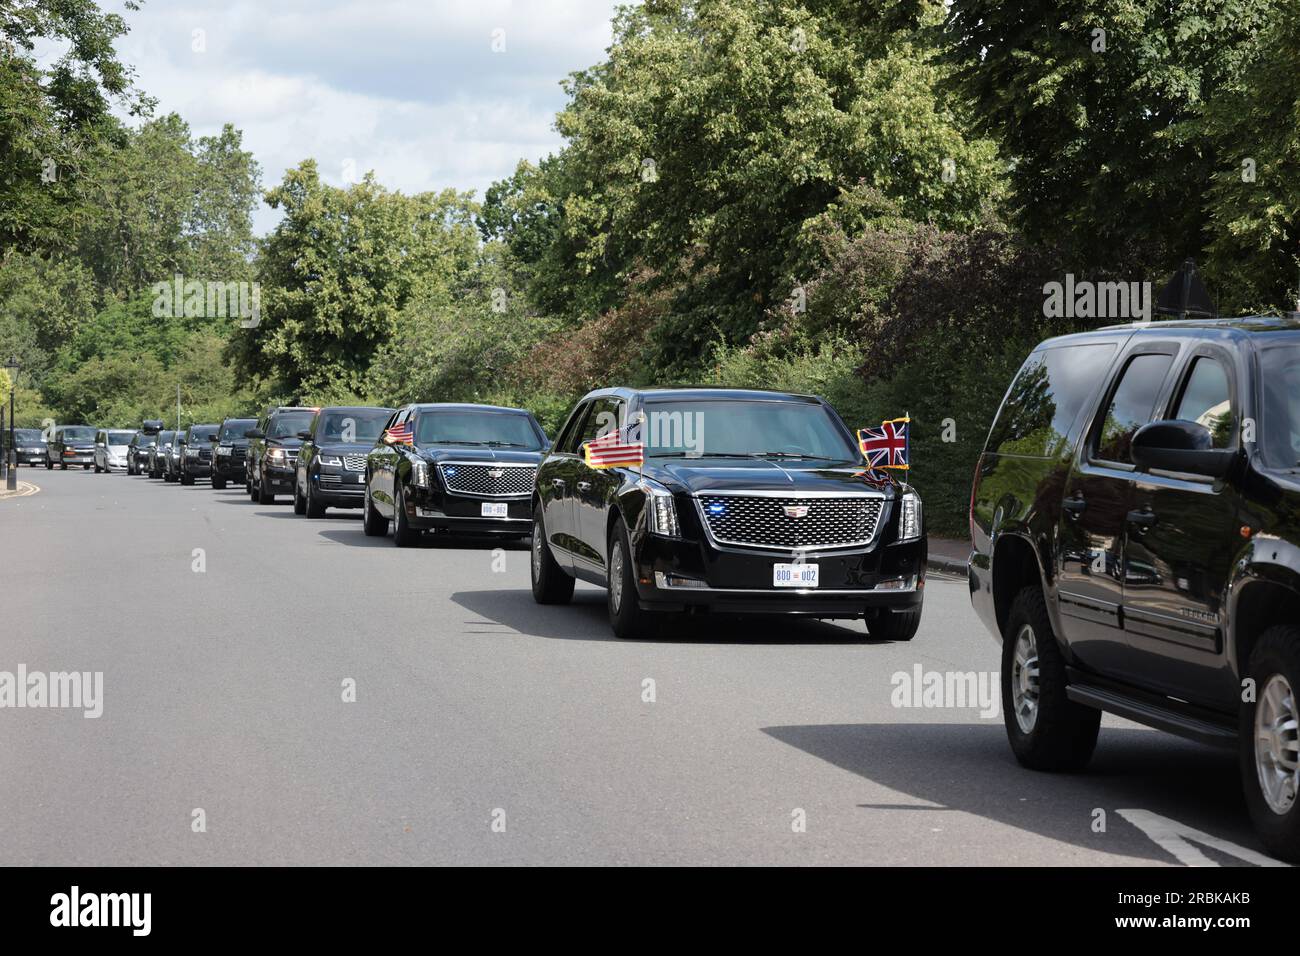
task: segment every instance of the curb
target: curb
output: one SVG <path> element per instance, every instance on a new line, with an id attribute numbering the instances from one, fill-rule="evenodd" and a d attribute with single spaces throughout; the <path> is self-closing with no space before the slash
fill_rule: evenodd
<path id="1" fill-rule="evenodd" d="M 945 558 L 927 558 L 927 568 L 932 571 L 939 571 L 963 577 L 967 577 L 967 563 L 964 561 L 957 561 Z"/>
<path id="2" fill-rule="evenodd" d="M 17 489 L 12 492 L 0 488 L 0 501 L 16 498 L 24 497 L 33 495 L 41 491 L 40 487 L 32 483 L 19 480 L 17 483 Z"/>

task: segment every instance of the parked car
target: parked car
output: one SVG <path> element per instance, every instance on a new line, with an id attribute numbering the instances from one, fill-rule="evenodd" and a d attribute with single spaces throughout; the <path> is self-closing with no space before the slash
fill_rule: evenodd
<path id="1" fill-rule="evenodd" d="M 56 464 L 64 471 L 70 465 L 81 465 L 84 470 L 89 470 L 94 462 L 94 445 L 97 430 L 93 426 L 79 425 L 67 425 L 54 427 L 46 446 L 46 470 L 53 469 Z"/>
<path id="2" fill-rule="evenodd" d="M 149 448 L 148 468 L 147 472 L 149 477 L 155 479 L 166 476 L 168 460 L 175 438 L 178 433 L 174 430 L 162 430 L 158 433 L 156 442 Z"/>
<path id="3" fill-rule="evenodd" d="M 265 414 L 258 422 L 257 427 L 246 432 L 249 442 L 246 460 L 246 489 L 253 500 L 263 504 L 273 504 L 277 493 L 292 493 L 298 451 L 301 441 L 297 433 L 309 427 L 318 409 L 306 407 L 278 407 Z"/>
<path id="4" fill-rule="evenodd" d="M 383 536 L 393 521 L 395 544 L 406 547 L 418 542 L 424 531 L 439 530 L 526 537 L 531 531 L 531 500 L 537 468 L 548 445 L 546 435 L 531 414 L 523 409 L 469 404 L 412 404 L 395 411 L 365 462 L 364 528 L 366 535 Z"/>
<path id="5" fill-rule="evenodd" d="M 127 454 L 130 443 L 136 434 L 134 430 L 100 429 L 96 435 L 94 451 L 94 469 L 96 473 L 107 472 L 116 469 L 126 470 L 127 466 Z"/>
<path id="6" fill-rule="evenodd" d="M 128 475 L 141 475 L 149 472 L 149 456 L 150 450 L 158 441 L 158 431 L 150 427 L 151 423 L 146 422 L 144 428 L 136 432 L 128 446 L 127 455 L 127 467 Z"/>
<path id="7" fill-rule="evenodd" d="M 212 472 L 213 452 L 213 445 L 220 428 L 218 424 L 198 424 L 190 426 L 179 436 L 176 447 L 176 464 L 177 476 L 182 485 L 188 486 L 193 485 L 196 479 L 210 477 Z"/>
<path id="8" fill-rule="evenodd" d="M 47 449 L 40 430 L 32 428 L 16 428 L 14 432 L 13 442 L 16 447 L 15 463 L 33 466 L 44 463 L 47 457 Z M 4 447 L 9 448 L 9 433 L 6 429 L 3 436 Z"/>
<path id="9" fill-rule="evenodd" d="M 221 426 L 215 443 L 211 479 L 213 490 L 223 490 L 231 480 L 241 482 L 245 481 L 246 457 L 249 441 L 246 435 L 247 431 L 257 427 L 257 420 L 232 418 L 224 421 Z"/>
<path id="10" fill-rule="evenodd" d="M 619 638 L 648 634 L 671 612 L 805 615 L 822 618 L 862 618 L 872 637 L 910 641 L 921 618 L 927 543 L 920 496 L 909 485 L 884 471 L 867 470 L 853 434 L 829 405 L 815 396 L 749 390 L 609 388 L 591 392 L 575 408 L 539 470 L 534 494 L 531 573 L 534 598 L 541 604 L 569 602 L 576 577 L 607 588 L 609 621 Z M 584 461 L 583 446 L 606 432 L 641 420 L 644 466 L 594 469 Z"/>
<path id="11" fill-rule="evenodd" d="M 362 508 L 365 491 L 365 469 L 368 452 L 377 442 L 394 409 L 381 407 L 335 406 L 321 409 L 314 417 L 310 426 L 297 434 L 302 441 L 296 463 L 294 493 L 294 512 L 312 518 L 323 517 L 328 507 Z"/>
<path id="12" fill-rule="evenodd" d="M 1008 738 L 1019 763 L 1036 770 L 1079 770 L 1090 761 L 1103 710 L 1198 741 L 1236 749 L 1249 816 L 1269 853 L 1300 863 L 1300 426 L 1300 320 L 1248 318 L 1113 328 L 1047 340 L 1029 356 L 1009 388 L 976 469 L 971 501 L 970 590 L 976 612 L 1002 645 L 1002 699 Z"/>

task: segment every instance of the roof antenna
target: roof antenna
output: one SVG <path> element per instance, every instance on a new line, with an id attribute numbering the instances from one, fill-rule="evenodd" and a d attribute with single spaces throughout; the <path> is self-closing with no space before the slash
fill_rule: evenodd
<path id="1" fill-rule="evenodd" d="M 1176 317 L 1181 320 L 1189 318 L 1212 318 L 1217 316 L 1215 305 L 1197 274 L 1197 268 L 1193 259 L 1188 258 L 1157 295 L 1156 314 Z"/>

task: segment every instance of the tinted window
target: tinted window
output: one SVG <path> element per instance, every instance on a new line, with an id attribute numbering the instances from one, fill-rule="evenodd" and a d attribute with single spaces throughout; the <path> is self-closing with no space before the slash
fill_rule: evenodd
<path id="1" fill-rule="evenodd" d="M 1267 463 L 1274 468 L 1291 470 L 1300 467 L 1300 345 L 1284 345 L 1263 349 L 1260 354 L 1261 384 L 1263 394 L 1262 445 Z"/>
<path id="2" fill-rule="evenodd" d="M 624 424 L 620 417 L 622 403 L 615 399 L 601 398 L 593 401 L 589 412 L 581 428 L 577 445 L 590 441 L 609 433 Z"/>
<path id="3" fill-rule="evenodd" d="M 86 426 L 71 426 L 61 429 L 61 437 L 64 442 L 94 442 L 96 432 L 93 428 Z"/>
<path id="4" fill-rule="evenodd" d="M 321 442 L 355 442 L 372 443 L 376 441 L 392 413 L 390 409 L 353 409 L 322 412 L 322 418 L 316 429 L 317 440 Z"/>
<path id="5" fill-rule="evenodd" d="M 1160 354 L 1142 354 L 1134 357 L 1128 362 L 1114 391 L 1096 440 L 1094 457 L 1103 460 L 1131 464 L 1130 447 L 1133 435 L 1142 426 L 1152 420 L 1157 396 L 1172 362 L 1172 356 Z"/>
<path id="6" fill-rule="evenodd" d="M 1053 457 L 1062 451 L 1076 417 L 1098 386 L 1116 348 L 1113 343 L 1068 345 L 1033 353 L 1016 377 L 991 431 L 987 450 L 1000 454 L 1039 457 Z"/>
<path id="7" fill-rule="evenodd" d="M 256 420 L 236 420 L 223 423 L 219 439 L 226 442 L 244 439 L 246 431 L 256 428 L 257 424 Z"/>
<path id="8" fill-rule="evenodd" d="M 862 453 L 824 405 L 809 402 L 747 399 L 716 399 L 693 401 L 654 400 L 646 403 L 646 417 L 641 434 L 648 456 L 678 456 L 685 457 L 719 455 L 761 456 L 768 454 L 802 455 L 839 461 L 859 461 Z"/>
<path id="9" fill-rule="evenodd" d="M 1228 448 L 1234 445 L 1234 419 L 1231 406 L 1231 394 L 1229 377 L 1222 363 L 1212 358 L 1202 356 L 1194 359 L 1174 416 L 1176 419 L 1196 422 L 1206 427 L 1211 433 L 1216 448 Z"/>
<path id="10" fill-rule="evenodd" d="M 297 432 L 307 430 L 316 414 L 310 410 L 281 412 L 273 415 L 266 430 L 267 438 L 278 439 L 297 437 Z"/>
<path id="11" fill-rule="evenodd" d="M 107 433 L 108 437 L 108 444 L 113 445 L 125 445 L 130 442 L 135 433 L 132 431 L 111 431 Z"/>
<path id="12" fill-rule="evenodd" d="M 541 450 L 541 438 L 530 417 L 521 413 L 463 410 L 420 411 L 416 427 L 415 441 L 420 445 L 486 446 Z"/>
<path id="13" fill-rule="evenodd" d="M 556 443 L 555 450 L 564 453 L 576 453 L 579 435 L 588 405 L 583 404 L 576 409 Z"/>

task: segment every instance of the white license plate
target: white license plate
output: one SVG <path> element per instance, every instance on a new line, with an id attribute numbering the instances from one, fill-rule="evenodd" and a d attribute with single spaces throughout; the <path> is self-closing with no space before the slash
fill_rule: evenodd
<path id="1" fill-rule="evenodd" d="M 485 517 L 504 518 L 508 516 L 508 505 L 505 503 L 482 503 L 481 508 L 481 516 Z"/>
<path id="2" fill-rule="evenodd" d="M 819 583 L 819 566 L 815 564 L 784 564 L 778 563 L 773 566 L 773 587 L 816 588 Z"/>

